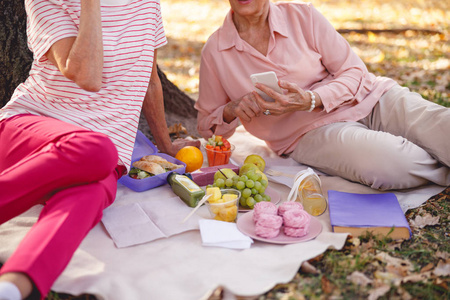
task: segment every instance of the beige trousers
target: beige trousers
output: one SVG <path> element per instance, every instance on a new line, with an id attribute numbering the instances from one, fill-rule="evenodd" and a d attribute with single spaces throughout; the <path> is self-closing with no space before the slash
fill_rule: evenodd
<path id="1" fill-rule="evenodd" d="M 444 186 L 450 186 L 450 109 L 423 99 L 419 94 L 412 92 L 407 88 L 395 86 L 382 96 L 370 114 L 357 122 L 341 122 L 328 125 L 310 131 L 301 138 L 296 148 L 290 156 L 297 161 L 321 171 L 330 175 L 339 176 L 355 182 L 360 182 L 373 188 L 382 190 L 412 188 L 432 182 Z"/>

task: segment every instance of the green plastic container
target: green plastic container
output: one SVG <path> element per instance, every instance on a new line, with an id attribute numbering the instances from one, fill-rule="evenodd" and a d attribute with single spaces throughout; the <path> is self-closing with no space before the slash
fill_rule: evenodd
<path id="1" fill-rule="evenodd" d="M 169 184 L 172 188 L 173 192 L 183 200 L 188 206 L 193 207 L 197 206 L 198 202 L 205 196 L 205 191 L 198 186 L 195 182 L 191 180 L 188 176 L 179 174 L 175 172 L 168 175 L 167 180 Z"/>

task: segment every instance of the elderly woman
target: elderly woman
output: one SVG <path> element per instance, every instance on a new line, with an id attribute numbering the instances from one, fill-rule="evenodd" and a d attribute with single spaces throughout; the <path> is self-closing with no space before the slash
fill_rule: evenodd
<path id="1" fill-rule="evenodd" d="M 289 156 L 299 162 L 313 167 L 328 174 L 338 176 L 382 190 L 409 188 L 432 182 L 445 186 L 450 185 L 450 110 L 426 100 L 419 95 L 397 84 L 394 80 L 369 73 L 363 62 L 352 50 L 348 43 L 312 5 L 307 3 L 272 3 L 268 0 L 229 0 L 231 8 L 222 26 L 209 38 L 202 51 L 199 98 L 196 104 L 198 112 L 198 130 L 204 138 L 217 134 L 231 136 L 240 121 L 247 131 L 266 142 L 269 147 L 279 155 Z M 257 94 L 250 78 L 250 74 L 273 71 L 277 74 L 282 93 L 278 93 L 260 83 L 255 86 L 273 98 L 274 102 L 267 102 Z"/>

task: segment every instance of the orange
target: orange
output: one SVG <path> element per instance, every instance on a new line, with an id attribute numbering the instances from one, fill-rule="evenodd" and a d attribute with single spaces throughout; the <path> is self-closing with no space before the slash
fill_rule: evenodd
<path id="1" fill-rule="evenodd" d="M 203 163 L 203 155 L 200 149 L 194 146 L 185 146 L 178 151 L 175 157 L 177 159 L 185 163 L 186 165 L 186 172 L 192 172 L 196 170 L 201 168 Z"/>

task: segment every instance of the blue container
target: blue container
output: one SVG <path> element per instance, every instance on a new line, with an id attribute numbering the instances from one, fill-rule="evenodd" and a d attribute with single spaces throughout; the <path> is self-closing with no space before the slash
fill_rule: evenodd
<path id="1" fill-rule="evenodd" d="M 127 174 L 121 177 L 118 182 L 135 191 L 140 192 L 154 188 L 162 185 L 167 184 L 167 177 L 170 173 L 175 172 L 181 174 L 185 174 L 186 165 L 184 162 L 180 161 L 169 155 L 162 153 L 158 153 L 158 149 L 156 147 L 142 132 L 138 130 L 137 133 L 134 148 L 131 159 L 132 163 L 139 160 L 144 156 L 149 155 L 156 155 L 162 157 L 168 161 L 174 163 L 178 165 L 182 165 L 182 167 L 168 172 L 149 177 L 142 179 L 133 179 Z"/>

